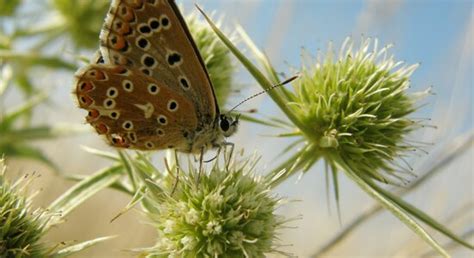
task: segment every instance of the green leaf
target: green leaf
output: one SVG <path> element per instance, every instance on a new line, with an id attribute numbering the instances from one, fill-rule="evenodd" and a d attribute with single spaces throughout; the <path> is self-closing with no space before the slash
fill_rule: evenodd
<path id="1" fill-rule="evenodd" d="M 20 117 L 26 114 L 39 104 L 43 102 L 46 98 L 48 96 L 44 93 L 42 93 L 30 98 L 25 102 L 21 105 L 17 107 L 12 110 L 8 111 L 1 121 L 0 126 L 0 131 L 3 131 L 11 127 L 14 122 Z"/>
<path id="2" fill-rule="evenodd" d="M 136 191 L 137 189 L 137 184 L 136 180 L 134 176 L 134 168 L 130 161 L 130 157 L 123 151 L 121 151 L 119 150 L 118 152 L 123 165 L 124 165 L 125 171 L 126 171 L 130 181 L 132 184 L 133 190 Z"/>
<path id="3" fill-rule="evenodd" d="M 372 179 L 368 178 L 364 178 L 363 175 L 360 175 L 352 171 L 350 167 L 339 157 L 333 154 L 332 159 L 336 161 L 338 165 L 351 180 L 358 184 L 358 186 L 388 210 L 407 226 L 416 234 L 435 249 L 439 254 L 445 257 L 449 257 L 449 254 L 424 230 L 422 226 L 412 219 L 406 211 L 384 195 L 372 187 L 369 181 Z"/>
<path id="4" fill-rule="evenodd" d="M 0 95 L 1 97 L 9 85 L 10 82 L 13 74 L 11 66 L 7 64 L 3 64 L 3 66 L 0 70 Z"/>
<path id="5" fill-rule="evenodd" d="M 68 70 L 73 71 L 77 70 L 77 66 L 62 59 L 55 57 L 44 56 L 38 53 L 20 53 L 7 50 L 0 50 L 0 59 L 8 61 L 15 61 L 20 62 L 27 66 L 42 66 L 55 69 L 64 69 Z"/>
<path id="6" fill-rule="evenodd" d="M 413 216 L 417 218 L 446 236 L 450 238 L 454 241 L 470 249 L 474 249 L 474 246 L 468 243 L 459 237 L 454 233 L 437 221 L 424 212 L 395 195 L 381 188 L 373 182 L 369 181 L 370 186 L 374 189 L 399 206 Z"/>
<path id="7" fill-rule="evenodd" d="M 423 165 L 419 173 L 421 176 L 407 186 L 397 191 L 396 194 L 401 195 L 405 195 L 411 192 L 441 171 L 445 167 L 471 148 L 474 137 L 474 132 L 471 131 L 465 135 L 458 136 L 446 146 L 443 147 L 443 154 L 439 155 L 424 161 L 424 164 L 428 164 L 429 168 Z M 335 236 L 331 239 L 310 257 L 320 257 L 326 255 L 353 232 L 357 228 L 376 214 L 384 210 L 380 204 L 376 202 L 370 209 L 365 211 L 347 225 Z M 463 236 L 464 240 L 469 238 Z M 435 159 L 435 163 L 431 161 Z"/>
<path id="8" fill-rule="evenodd" d="M 81 148 L 87 152 L 100 157 L 108 159 L 114 161 L 120 161 L 120 157 L 113 153 L 100 150 L 85 146 L 81 146 Z"/>
<path id="9" fill-rule="evenodd" d="M 73 134 L 85 132 L 90 130 L 84 126 L 66 124 L 64 125 L 42 126 L 20 129 L 4 132 L 3 131 L 0 137 L 0 144 L 10 143 L 11 144 L 15 144 L 19 142 L 24 142 L 34 140 L 39 140 L 55 138 L 63 136 L 68 136 Z"/>
<path id="10" fill-rule="evenodd" d="M 123 210 L 118 213 L 114 218 L 112 218 L 110 222 L 112 222 L 135 206 L 138 203 L 143 199 L 145 194 L 146 188 L 145 186 L 141 186 L 141 188 L 136 191 L 130 201 Z"/>
<path id="11" fill-rule="evenodd" d="M 36 160 L 42 162 L 47 165 L 54 169 L 55 171 L 58 169 L 56 165 L 45 155 L 43 153 L 40 149 L 36 148 L 23 144 L 18 143 L 16 144 L 11 144 L 1 145 L 0 143 L 0 156 L 3 155 L 10 157 L 23 158 L 31 159 Z"/>
<path id="12" fill-rule="evenodd" d="M 109 236 L 105 237 L 101 237 L 94 239 L 82 242 L 81 243 L 70 246 L 69 246 L 58 251 L 54 254 L 51 256 L 55 258 L 66 257 L 79 252 L 85 249 L 95 245 L 99 243 L 103 242 L 116 237 L 117 236 Z"/>
<path id="13" fill-rule="evenodd" d="M 20 0 L 0 0 L 0 7 L 1 5 L 0 12 L 0 16 L 11 16 L 14 14 L 21 2 Z"/>
<path id="14" fill-rule="evenodd" d="M 57 212 L 62 217 L 66 215 L 83 202 L 103 189 L 108 187 L 120 179 L 123 174 L 123 165 L 115 165 L 101 170 L 79 182 L 58 198 L 50 205 L 48 209 L 53 212 Z M 57 223 L 60 218 L 57 215 L 57 219 L 53 219 L 49 222 L 47 228 Z"/>

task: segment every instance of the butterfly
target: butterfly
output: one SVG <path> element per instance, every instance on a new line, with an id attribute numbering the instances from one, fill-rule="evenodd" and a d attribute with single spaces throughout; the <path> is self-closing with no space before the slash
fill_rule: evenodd
<path id="1" fill-rule="evenodd" d="M 213 87 L 203 61 L 181 13 L 173 0 L 113 0 L 100 35 L 100 54 L 96 62 L 81 69 L 76 73 L 75 94 L 79 103 L 79 107 L 88 111 L 86 121 L 94 127 L 98 134 L 104 135 L 110 145 L 115 147 L 145 150 L 156 150 L 170 148 L 189 153 L 197 153 L 226 144 L 225 139 L 236 132 L 239 118 L 234 118 L 229 115 L 220 113 Z"/>

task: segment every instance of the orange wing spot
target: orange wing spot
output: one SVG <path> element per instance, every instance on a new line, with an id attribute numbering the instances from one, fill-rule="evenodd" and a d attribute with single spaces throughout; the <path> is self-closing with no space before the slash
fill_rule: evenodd
<path id="1" fill-rule="evenodd" d="M 128 148 L 130 145 L 126 140 L 125 138 L 119 135 L 111 135 L 110 137 L 110 141 L 113 146 L 115 147 Z"/>
<path id="2" fill-rule="evenodd" d="M 95 109 L 91 109 L 93 110 L 89 110 L 88 117 L 86 118 L 88 122 L 91 121 L 96 120 L 100 115 L 99 111 Z"/>
<path id="3" fill-rule="evenodd" d="M 95 126 L 96 131 L 100 134 L 106 134 L 109 130 L 109 129 L 105 124 L 101 123 Z"/>
<path id="4" fill-rule="evenodd" d="M 118 9 L 119 15 L 123 20 L 127 22 L 131 22 L 135 20 L 135 18 L 133 10 L 127 6 L 124 5 L 120 6 L 119 11 Z"/>
<path id="5" fill-rule="evenodd" d="M 87 95 L 78 95 L 78 96 L 80 103 L 87 107 L 88 106 L 89 106 L 93 103 L 93 99 Z"/>
<path id="6" fill-rule="evenodd" d="M 121 29 L 117 29 L 117 34 L 120 35 L 126 35 L 130 33 L 131 29 L 128 23 L 122 23 L 121 27 L 119 28 Z"/>
<path id="7" fill-rule="evenodd" d="M 91 91 L 94 87 L 92 83 L 93 82 L 86 81 L 82 81 L 84 82 L 80 82 L 78 89 L 79 87 L 79 92 L 84 93 Z"/>
<path id="8" fill-rule="evenodd" d="M 114 47 L 115 50 L 122 50 L 127 47 L 126 43 L 127 44 L 124 37 L 118 36 L 117 35 L 116 42 L 113 47 Z"/>
<path id="9" fill-rule="evenodd" d="M 95 79 L 100 81 L 101 80 L 106 80 L 107 78 L 105 73 L 99 70 L 96 70 L 96 74 Z"/>

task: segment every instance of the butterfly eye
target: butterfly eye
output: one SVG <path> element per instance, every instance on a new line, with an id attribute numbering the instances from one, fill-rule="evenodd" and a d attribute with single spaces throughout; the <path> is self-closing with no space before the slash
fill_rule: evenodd
<path id="1" fill-rule="evenodd" d="M 230 126 L 230 124 L 228 120 L 224 117 L 220 122 L 220 127 L 223 132 L 225 132 L 229 130 Z"/>
<path id="2" fill-rule="evenodd" d="M 238 116 L 237 118 L 234 122 L 233 119 L 234 118 L 224 115 L 220 115 L 220 121 L 219 126 L 222 133 L 225 137 L 228 137 L 235 133 L 237 129 L 238 123 Z"/>

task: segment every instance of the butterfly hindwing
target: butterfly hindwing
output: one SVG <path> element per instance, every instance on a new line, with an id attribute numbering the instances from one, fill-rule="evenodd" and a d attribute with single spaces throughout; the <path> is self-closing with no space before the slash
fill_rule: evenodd
<path id="1" fill-rule="evenodd" d="M 176 94 L 175 90 L 149 76 L 142 75 L 140 71 L 117 65 L 100 64 L 88 66 L 77 74 L 76 93 L 80 107 L 89 111 L 87 121 L 96 129 L 99 134 L 104 134 L 112 146 L 139 149 L 154 149 L 175 148 L 185 150 L 189 147 L 188 136 L 193 133 L 190 129 L 196 127 L 198 122 L 194 114 L 195 110 L 192 102 L 185 96 L 181 94 Z"/>
<path id="2" fill-rule="evenodd" d="M 201 123 L 208 124 L 214 122 L 219 111 L 210 80 L 203 62 L 185 23 L 176 5 L 173 0 L 113 0 L 110 10 L 100 37 L 101 43 L 101 51 L 104 57 L 105 63 L 123 65 L 134 68 L 146 76 L 150 76 L 193 101 L 197 118 Z"/>

